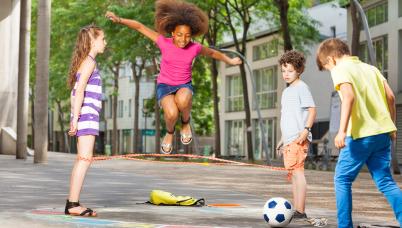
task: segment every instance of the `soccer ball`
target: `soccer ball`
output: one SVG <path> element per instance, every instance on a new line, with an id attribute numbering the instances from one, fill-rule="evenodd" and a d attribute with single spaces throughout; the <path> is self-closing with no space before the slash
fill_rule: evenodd
<path id="1" fill-rule="evenodd" d="M 272 227 L 283 227 L 287 226 L 290 222 L 293 216 L 294 211 L 293 210 L 292 204 L 287 200 L 283 198 L 279 197 L 275 197 L 268 200 L 265 204 L 263 210 L 263 216 L 265 221 Z"/>

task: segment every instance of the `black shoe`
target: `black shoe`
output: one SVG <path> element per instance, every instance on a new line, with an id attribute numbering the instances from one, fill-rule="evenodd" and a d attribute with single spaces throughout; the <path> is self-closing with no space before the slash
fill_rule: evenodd
<path id="1" fill-rule="evenodd" d="M 307 217 L 306 213 L 302 213 L 296 210 L 293 215 L 293 219 L 306 219 Z"/>

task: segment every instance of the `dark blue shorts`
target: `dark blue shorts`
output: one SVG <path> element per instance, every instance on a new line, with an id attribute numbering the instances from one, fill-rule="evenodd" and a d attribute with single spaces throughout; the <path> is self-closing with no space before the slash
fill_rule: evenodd
<path id="1" fill-rule="evenodd" d="M 161 83 L 157 85 L 157 99 L 159 106 L 163 97 L 168 96 L 166 95 L 176 94 L 177 91 L 182 88 L 187 88 L 191 90 L 192 94 L 194 94 L 194 90 L 192 84 L 191 80 L 189 83 L 173 86 Z"/>

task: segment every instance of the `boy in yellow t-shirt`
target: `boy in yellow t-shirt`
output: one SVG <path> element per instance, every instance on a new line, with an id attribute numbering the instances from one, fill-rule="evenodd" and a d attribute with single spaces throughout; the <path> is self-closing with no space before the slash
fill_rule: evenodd
<path id="1" fill-rule="evenodd" d="M 386 80 L 376 67 L 362 62 L 356 57 L 350 55 L 349 47 L 341 40 L 335 38 L 323 41 L 318 48 L 316 60 L 319 70 L 329 70 L 334 84 L 334 88 L 338 91 L 342 102 L 341 109 L 340 127 L 335 139 L 335 146 L 341 150 L 335 172 L 334 178 L 337 208 L 338 228 L 352 228 L 352 201 L 351 186 L 363 165 L 366 164 L 378 189 L 383 193 L 394 211 L 397 220 L 402 227 L 402 191 L 394 181 L 390 172 L 390 154 L 391 140 L 395 140 L 396 136 L 395 118 L 396 119 L 395 97 Z"/>

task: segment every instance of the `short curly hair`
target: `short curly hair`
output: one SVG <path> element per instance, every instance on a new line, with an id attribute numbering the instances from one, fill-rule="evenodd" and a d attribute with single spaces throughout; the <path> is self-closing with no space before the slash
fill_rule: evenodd
<path id="1" fill-rule="evenodd" d="M 306 60 L 303 53 L 293 50 L 291 50 L 284 53 L 279 60 L 279 63 L 282 67 L 282 65 L 286 65 L 288 64 L 292 65 L 299 74 L 303 73 L 305 66 Z"/>
<path id="2" fill-rule="evenodd" d="M 156 4 L 155 23 L 156 30 L 160 33 L 165 35 L 173 32 L 178 25 L 186 25 L 190 27 L 192 36 L 197 36 L 202 35 L 207 33 L 208 29 L 208 16 L 200 9 L 196 5 L 182 1 L 176 0 L 159 0 L 154 4 Z"/>

